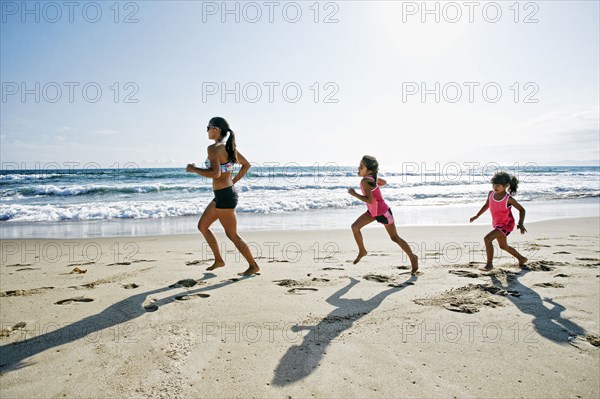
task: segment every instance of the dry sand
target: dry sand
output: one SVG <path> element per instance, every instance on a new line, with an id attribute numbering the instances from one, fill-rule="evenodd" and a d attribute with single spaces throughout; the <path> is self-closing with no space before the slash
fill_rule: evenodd
<path id="1" fill-rule="evenodd" d="M 14 397 L 264 397 L 275 398 L 318 397 L 475 397 L 596 398 L 600 396 L 600 348 L 598 344 L 600 308 L 599 218 L 583 218 L 531 223 L 525 236 L 512 233 L 508 242 L 530 259 L 529 268 L 521 270 L 514 259 L 504 252 L 495 261 L 496 270 L 490 273 L 478 271 L 484 260 L 482 237 L 491 229 L 482 226 L 400 227 L 399 234 L 412 244 L 420 258 L 421 274 L 410 277 L 408 260 L 380 226 L 363 230 L 369 254 L 357 266 L 350 263 L 357 253 L 350 229 L 327 231 L 241 233 L 253 248 L 262 269 L 260 277 L 238 278 L 246 266 L 224 234 L 216 234 L 223 243 L 227 266 L 212 273 L 205 272 L 211 257 L 199 235 L 68 240 L 6 240 L 2 242 L 0 316 L 0 397 Z"/>

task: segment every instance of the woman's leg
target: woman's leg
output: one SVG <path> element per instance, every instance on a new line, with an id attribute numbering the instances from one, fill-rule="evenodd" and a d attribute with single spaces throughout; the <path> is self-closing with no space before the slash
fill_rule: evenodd
<path id="1" fill-rule="evenodd" d="M 391 224 L 384 225 L 392 241 L 398 244 L 401 248 L 408 256 L 411 263 L 411 274 L 415 274 L 418 269 L 418 257 L 412 251 L 410 247 L 398 234 L 394 223 L 389 223 Z"/>
<path id="2" fill-rule="evenodd" d="M 248 269 L 241 274 L 246 276 L 255 274 L 260 271 L 260 269 L 253 256 L 246 242 L 237 234 L 237 217 L 234 209 L 216 209 L 218 218 L 224 229 L 227 236 L 234 244 L 238 250 L 246 260 L 249 265 Z"/>
<path id="3" fill-rule="evenodd" d="M 374 221 L 374 218 L 368 213 L 366 212 L 359 216 L 356 220 L 351 226 L 354 237 L 359 249 L 359 253 L 357 257 L 353 262 L 353 264 L 357 264 L 363 257 L 367 255 L 367 251 L 364 245 L 362 234 L 360 230 L 363 227 Z"/>
<path id="4" fill-rule="evenodd" d="M 211 271 L 217 268 L 225 266 L 225 263 L 219 250 L 218 243 L 214 234 L 210 229 L 210 227 L 218 218 L 216 210 L 216 205 L 214 201 L 211 201 L 203 213 L 198 223 L 198 228 L 203 235 L 214 255 L 215 260 L 212 266 L 208 267 L 207 270 Z"/>
<path id="5" fill-rule="evenodd" d="M 498 238 L 499 247 L 503 250 L 507 251 L 510 254 L 516 258 L 519 262 L 519 266 L 524 266 L 528 259 L 520 254 L 520 253 L 510 246 L 508 245 L 507 241 L 507 237 L 502 234 Z"/>

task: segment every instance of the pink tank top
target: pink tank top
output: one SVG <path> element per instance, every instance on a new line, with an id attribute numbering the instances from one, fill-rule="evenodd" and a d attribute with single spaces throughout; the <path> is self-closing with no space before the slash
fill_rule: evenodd
<path id="1" fill-rule="evenodd" d="M 511 210 L 512 206 L 508 205 L 508 201 L 510 197 L 510 194 L 506 193 L 505 197 L 500 200 L 494 200 L 494 192 L 492 191 L 489 196 L 489 207 L 492 217 L 492 223 L 493 227 L 502 226 L 509 227 L 510 232 L 514 226 L 515 221 Z"/>
<path id="2" fill-rule="evenodd" d="M 385 202 L 382 196 L 379 186 L 377 186 L 371 191 L 372 199 L 372 204 L 366 204 L 369 212 L 373 217 L 384 215 L 388 211 L 389 207 Z M 366 196 L 366 194 L 361 183 L 361 188 L 362 194 Z M 375 182 L 374 178 L 371 176 L 366 176 L 367 179 L 371 179 Z"/>

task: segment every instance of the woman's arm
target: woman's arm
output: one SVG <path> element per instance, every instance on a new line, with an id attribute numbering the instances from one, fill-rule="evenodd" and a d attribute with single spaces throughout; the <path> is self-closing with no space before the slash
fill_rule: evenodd
<path id="1" fill-rule="evenodd" d="M 243 155 L 239 152 L 237 152 L 237 157 L 238 163 L 240 163 L 241 167 L 236 175 L 232 180 L 234 185 L 235 184 L 245 176 L 245 175 L 248 171 L 250 169 L 251 165 Z"/>
<path id="2" fill-rule="evenodd" d="M 356 191 L 352 188 L 351 187 L 347 192 L 356 198 L 360 200 L 369 204 L 371 204 L 373 200 L 372 197 L 372 193 L 373 187 L 369 184 L 370 180 L 365 178 L 361 181 L 361 186 L 366 194 L 364 196 L 360 194 L 356 193 Z"/>
<path id="3" fill-rule="evenodd" d="M 472 222 L 482 215 L 489 207 L 489 194 L 492 192 L 490 190 L 490 193 L 489 192 L 485 203 L 477 214 L 477 215 L 471 218 L 470 217 L 470 222 Z"/>
<path id="4" fill-rule="evenodd" d="M 526 230 L 524 226 L 524 221 L 526 212 L 524 208 L 511 196 L 508 200 L 508 205 L 513 206 L 518 210 L 519 210 L 519 216 L 520 214 L 518 225 L 517 223 L 517 227 L 521 232 L 521 234 L 525 234 Z"/>
<path id="5" fill-rule="evenodd" d="M 196 164 L 188 164 L 186 168 L 186 172 L 196 173 L 201 176 L 209 178 L 219 178 L 221 173 L 220 164 L 218 158 L 218 153 L 217 148 L 212 145 L 207 148 L 208 158 L 211 165 L 209 169 L 203 168 L 199 168 L 194 165 Z"/>

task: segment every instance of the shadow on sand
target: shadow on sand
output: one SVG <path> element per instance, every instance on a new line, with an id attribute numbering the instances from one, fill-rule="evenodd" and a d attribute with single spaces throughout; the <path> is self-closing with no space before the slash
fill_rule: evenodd
<path id="1" fill-rule="evenodd" d="M 508 279 L 506 287 L 494 274 L 490 276 L 494 286 L 507 290 L 509 289 L 518 291 L 521 295 L 518 297 L 506 296 L 521 312 L 532 315 L 534 318 L 532 321 L 535 331 L 543 337 L 557 343 L 563 344 L 568 343 L 570 337 L 585 335 L 585 329 L 573 322 L 561 316 L 561 314 L 565 309 L 565 307 L 548 298 L 543 298 L 534 290 L 522 284 L 518 278 L 524 276 L 532 270 L 524 268 L 518 275 Z M 551 308 L 545 307 L 544 302 L 552 306 Z"/>
<path id="2" fill-rule="evenodd" d="M 133 295 L 108 307 L 101 312 L 57 329 L 22 341 L 0 346 L 0 373 L 25 367 L 35 363 L 33 362 L 23 362 L 23 360 L 54 347 L 73 342 L 94 333 L 132 320 L 147 313 L 144 304 L 148 296 L 179 288 L 174 286 L 170 286 Z M 173 302 L 183 294 L 192 295 L 218 289 L 245 279 L 243 276 L 239 278 L 227 280 L 218 284 L 178 293 L 153 302 L 155 309 Z M 205 273 L 199 281 L 215 277 L 213 273 Z"/>
<path id="3" fill-rule="evenodd" d="M 343 299 L 340 297 L 344 295 L 360 281 L 352 278 L 349 284 L 329 297 L 326 302 L 337 307 L 325 317 L 315 326 L 295 326 L 292 331 L 297 332 L 304 330 L 309 330 L 301 344 L 290 347 L 280 361 L 275 373 L 272 383 L 277 386 L 285 386 L 301 380 L 311 374 L 318 366 L 325 352 L 334 339 L 352 326 L 354 322 L 368 314 L 379 306 L 385 298 L 413 284 L 417 279 L 414 275 L 399 285 L 381 292 L 369 300 L 357 299 Z"/>

